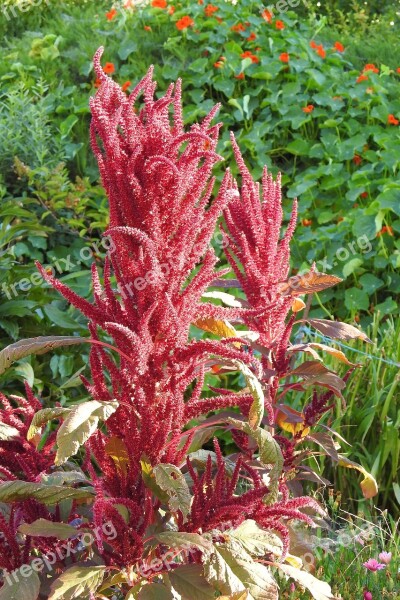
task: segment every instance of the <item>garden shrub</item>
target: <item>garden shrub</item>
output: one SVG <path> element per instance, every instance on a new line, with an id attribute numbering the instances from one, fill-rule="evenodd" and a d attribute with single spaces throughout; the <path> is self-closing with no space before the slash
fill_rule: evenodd
<path id="1" fill-rule="evenodd" d="M 341 393 L 353 367 L 341 378 L 322 364 L 318 353 L 327 350 L 346 363 L 345 355 L 319 344 L 290 344 L 290 339 L 303 321 L 334 338 L 367 340 L 366 336 L 352 325 L 307 317 L 301 297 L 337 284 L 338 278 L 317 271 L 314 264 L 306 275 L 289 277 L 289 246 L 296 224 L 296 201 L 283 235 L 281 183 L 264 170 L 261 189 L 249 172 L 233 135 L 231 141 L 240 181 L 227 168 L 215 194 L 214 166 L 221 158 L 217 153 L 220 125 L 211 124 L 218 107 L 186 129 L 183 125 L 180 81 L 156 97 L 151 68 L 129 96 L 101 69 L 101 49 L 95 56 L 95 71 L 101 85 L 91 103 L 91 140 L 109 202 L 108 253 L 101 275 L 92 263 L 92 301 L 82 297 L 37 263 L 42 276 L 87 318 L 90 338 L 75 335 L 21 340 L 0 352 L 0 372 L 13 362 L 32 353 L 45 353 L 62 345 L 90 344 L 90 380 L 81 375 L 91 399 L 85 402 L 45 407 L 26 385 L 26 397 L 1 395 L 0 428 L 0 567 L 4 570 L 0 598 L 92 598 L 97 594 L 116 597 L 206 599 L 220 595 L 232 598 L 278 599 L 275 570 L 303 584 L 315 598 L 333 598 L 330 587 L 302 569 L 301 557 L 289 556 L 294 521 L 310 525 L 326 511 L 313 497 L 302 494 L 301 478 L 321 480 L 305 462 L 313 455 L 308 445 L 312 439 L 339 464 L 360 470 L 365 477 L 361 484 L 366 498 L 376 495 L 376 482 L 364 469 L 337 452 L 338 447 L 319 424 Z M 212 396 L 202 395 L 209 376 L 239 371 L 243 388 L 236 392 L 220 385 L 211 387 Z M 218 259 L 211 243 L 220 213 L 224 213 L 221 236 L 229 268 L 216 270 Z M 218 429 L 229 431 L 237 450 L 224 458 L 216 434 Z M 288 399 L 292 389 L 304 394 L 303 411 L 294 411 Z"/>

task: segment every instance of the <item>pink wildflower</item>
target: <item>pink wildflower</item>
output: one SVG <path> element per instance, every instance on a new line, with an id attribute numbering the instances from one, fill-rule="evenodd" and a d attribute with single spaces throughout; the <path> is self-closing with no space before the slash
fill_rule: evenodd
<path id="1" fill-rule="evenodd" d="M 379 560 L 386 565 L 388 565 L 390 562 L 392 558 L 392 556 L 391 552 L 388 552 L 384 551 L 379 554 Z"/>
<path id="2" fill-rule="evenodd" d="M 386 565 L 378 562 L 376 559 L 370 559 L 362 565 L 368 570 L 372 572 L 375 572 L 379 570 L 385 569 Z"/>

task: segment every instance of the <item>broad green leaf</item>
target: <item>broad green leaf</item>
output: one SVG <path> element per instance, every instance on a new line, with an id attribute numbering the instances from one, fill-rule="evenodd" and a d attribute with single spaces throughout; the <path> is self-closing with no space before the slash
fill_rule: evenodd
<path id="1" fill-rule="evenodd" d="M 254 431 L 261 424 L 264 414 L 264 393 L 261 384 L 255 374 L 251 371 L 247 365 L 237 360 L 232 360 L 233 364 L 241 371 L 245 379 L 250 392 L 253 397 L 253 401 L 250 408 L 249 415 L 249 422 L 250 426 Z"/>
<path id="2" fill-rule="evenodd" d="M 215 597 L 215 593 L 214 589 L 207 581 L 204 575 L 202 566 L 197 564 L 180 565 L 178 568 L 171 570 L 169 577 L 173 587 L 181 596 L 182 598 L 187 598 L 191 600 L 213 600 Z"/>
<path id="3" fill-rule="evenodd" d="M 59 347 L 79 344 L 87 341 L 87 338 L 66 336 L 46 336 L 21 340 L 4 348 L 0 353 L 0 374 L 5 372 L 13 362 L 33 354 L 39 355 L 44 354 Z"/>
<path id="4" fill-rule="evenodd" d="M 175 531 L 167 532 L 168 531 L 159 533 L 154 536 L 157 541 L 165 545 L 172 547 L 180 547 L 183 549 L 193 547 L 205 553 L 212 551 L 214 545 L 208 539 L 196 533 L 174 532 Z"/>
<path id="5" fill-rule="evenodd" d="M 5 578 L 5 582 L 3 586 L 0 590 L 0 600 L 37 600 L 40 590 L 40 581 L 37 573 L 32 568 L 29 575 L 24 577 L 21 572 L 16 583 L 11 576 L 9 578 Z M 26 565 L 25 568 L 31 568 Z"/>
<path id="6" fill-rule="evenodd" d="M 370 303 L 368 295 L 365 291 L 355 287 L 350 288 L 345 290 L 345 304 L 346 308 L 351 311 L 368 310 L 369 305 Z"/>
<path id="7" fill-rule="evenodd" d="M 25 535 L 33 537 L 55 537 L 61 540 L 66 540 L 77 534 L 77 530 L 73 527 L 67 524 L 54 522 L 41 518 L 30 524 L 25 523 L 19 526 L 18 531 Z"/>
<path id="8" fill-rule="evenodd" d="M 88 567 L 78 566 L 73 566 L 63 573 L 53 582 L 48 600 L 72 600 L 76 599 L 83 600 L 90 600 L 90 593 L 94 594 L 102 582 L 107 568 L 103 566 L 92 566 Z"/>
<path id="9" fill-rule="evenodd" d="M 159 583 L 151 583 L 142 587 L 139 593 L 135 592 L 131 593 L 129 591 L 124 600 L 175 600 L 176 598 L 166 586 Z"/>
<path id="10" fill-rule="evenodd" d="M 232 539 L 239 543 L 251 556 L 263 556 L 266 554 L 272 554 L 278 557 L 282 556 L 283 545 L 281 540 L 276 534 L 269 530 L 262 529 L 254 520 L 248 519 L 243 522 L 238 528 L 224 532 L 224 538 L 228 540 Z"/>
<path id="11" fill-rule="evenodd" d="M 175 512 L 180 510 L 185 520 L 190 511 L 191 501 L 191 496 L 188 485 L 181 471 L 176 466 L 167 464 L 161 464 L 154 467 L 154 474 L 157 485 L 164 491 L 165 491 L 169 498 L 168 503 L 171 511 Z"/>
<path id="12" fill-rule="evenodd" d="M 95 494 L 91 489 L 85 488 L 76 489 L 68 487 L 31 483 L 17 480 L 0 483 L 0 502 L 9 503 L 21 501 L 32 498 L 44 504 L 53 505 L 64 499 L 82 499 L 91 497 Z"/>
<path id="13" fill-rule="evenodd" d="M 57 444 L 58 448 L 55 460 L 55 465 L 61 465 L 70 457 L 77 453 L 79 449 L 91 436 L 96 430 L 100 420 L 105 421 L 117 410 L 119 404 L 115 401 L 106 402 L 90 401 L 75 406 L 71 409 L 57 433 Z"/>
<path id="14" fill-rule="evenodd" d="M 204 559 L 204 572 L 207 579 L 217 590 L 223 594 L 233 594 L 248 591 L 249 595 L 249 600 L 278 600 L 278 587 L 268 568 L 261 564 L 254 561 L 238 542 L 232 540 L 226 544 L 219 544 L 215 548 L 215 552 Z"/>
<path id="15" fill-rule="evenodd" d="M 280 563 L 274 564 L 288 576 L 294 579 L 303 586 L 308 589 L 315 600 L 334 600 L 334 596 L 328 583 L 319 580 L 310 573 L 305 571 L 300 570 L 292 566 Z"/>

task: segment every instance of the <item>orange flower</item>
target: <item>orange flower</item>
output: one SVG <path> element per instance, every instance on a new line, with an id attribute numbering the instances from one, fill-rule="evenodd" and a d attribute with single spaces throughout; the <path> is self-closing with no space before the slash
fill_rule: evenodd
<path id="1" fill-rule="evenodd" d="M 108 13 L 107 11 L 106 16 L 107 20 L 112 21 L 118 13 L 118 11 L 114 8 L 112 8 Z"/>
<path id="2" fill-rule="evenodd" d="M 366 192 L 362 192 L 360 195 L 360 197 L 364 199 L 369 197 L 367 196 L 369 195 L 368 192 L 364 191 Z"/>
<path id="3" fill-rule="evenodd" d="M 217 61 L 212 65 L 216 68 L 222 68 L 224 65 L 225 64 L 221 61 Z"/>
<path id="4" fill-rule="evenodd" d="M 352 159 L 354 164 L 357 165 L 361 164 L 362 163 L 362 159 L 360 155 L 355 154 Z"/>
<path id="5" fill-rule="evenodd" d="M 313 49 L 317 49 L 318 47 L 318 46 L 315 41 L 312 40 L 310 43 L 310 47 Z"/>
<path id="6" fill-rule="evenodd" d="M 247 51 L 246 51 L 240 55 L 242 59 L 243 58 L 250 58 L 253 63 L 257 63 L 259 62 L 259 58 L 256 56 L 251 53 L 253 52 Z"/>
<path id="7" fill-rule="evenodd" d="M 175 6 L 171 5 L 168 9 L 168 13 L 169 15 L 173 15 L 176 9 L 175 10 Z"/>
<path id="8" fill-rule="evenodd" d="M 275 23 L 275 25 L 276 29 L 281 30 L 283 30 L 285 27 L 285 25 L 283 21 L 279 20 L 278 19 Z"/>
<path id="9" fill-rule="evenodd" d="M 357 78 L 356 83 L 360 83 L 364 81 L 368 81 L 368 76 L 363 74 L 362 74 Z"/>
<path id="10" fill-rule="evenodd" d="M 247 41 L 254 41 L 257 37 L 255 33 L 253 32 L 252 31 L 250 35 L 247 39 Z"/>
<path id="11" fill-rule="evenodd" d="M 375 73 L 379 73 L 379 69 L 373 64 L 372 63 L 367 63 L 363 69 L 363 72 L 367 71 L 371 71 Z"/>
<path id="12" fill-rule="evenodd" d="M 266 9 L 262 12 L 262 16 L 266 22 L 271 23 L 273 18 L 273 14 L 268 10 Z"/>
<path id="13" fill-rule="evenodd" d="M 243 32 L 247 29 L 246 28 L 242 23 L 238 23 L 238 24 L 232 26 L 231 29 L 232 31 L 237 32 Z"/>
<path id="14" fill-rule="evenodd" d="M 192 18 L 188 16 L 184 16 L 176 22 L 176 26 L 179 31 L 183 30 L 195 24 Z"/>
<path id="15" fill-rule="evenodd" d="M 314 109 L 314 105 L 311 104 L 307 105 L 308 106 L 302 108 L 303 112 L 307 113 L 311 113 Z"/>
<path id="16" fill-rule="evenodd" d="M 394 125 L 398 125 L 399 124 L 399 120 L 395 118 L 393 114 L 389 114 L 387 120 L 388 124 Z"/>
<path id="17" fill-rule="evenodd" d="M 301 223 L 302 223 L 303 226 L 307 227 L 312 225 L 312 220 L 308 219 L 302 219 Z"/>
<path id="18" fill-rule="evenodd" d="M 342 43 L 337 41 L 337 42 L 334 43 L 334 48 L 339 52 L 344 52 L 344 47 Z"/>
<path id="19" fill-rule="evenodd" d="M 198 4 L 201 5 L 203 5 L 204 4 L 204 0 L 198 0 Z"/>
<path id="20" fill-rule="evenodd" d="M 121 87 L 122 91 L 127 91 L 127 90 L 131 85 L 131 80 L 130 82 L 129 80 L 125 82 Z"/>
<path id="21" fill-rule="evenodd" d="M 215 12 L 219 10 L 219 8 L 210 4 L 206 6 L 204 10 L 205 14 L 207 17 L 211 17 L 213 14 Z"/>
<path id="22" fill-rule="evenodd" d="M 103 68 L 104 73 L 109 74 L 113 74 L 115 71 L 115 66 L 114 64 L 110 62 L 106 62 L 105 66 Z"/>
<path id="23" fill-rule="evenodd" d="M 377 237 L 379 237 L 385 233 L 393 237 L 394 235 L 392 227 L 388 226 L 384 226 L 377 234 Z"/>
<path id="24" fill-rule="evenodd" d="M 399 66 L 396 70 L 396 72 L 400 74 L 400 68 Z"/>
<path id="25" fill-rule="evenodd" d="M 290 58 L 288 53 L 286 52 L 282 53 L 281 53 L 279 58 L 281 62 L 287 63 L 289 62 L 289 58 Z"/>
<path id="26" fill-rule="evenodd" d="M 165 0 L 152 0 L 151 5 L 153 7 L 155 7 L 163 9 L 167 8 L 167 1 Z"/>
<path id="27" fill-rule="evenodd" d="M 144 28 L 145 31 L 152 31 L 152 30 L 151 26 L 145 25 Z"/>
<path id="28" fill-rule="evenodd" d="M 322 45 L 323 44 L 321 44 L 317 46 L 316 51 L 319 56 L 324 59 L 326 56 L 326 52 Z"/>
<path id="29" fill-rule="evenodd" d="M 94 83 L 95 84 L 93 84 L 95 88 L 96 88 L 100 87 L 101 83 L 101 80 L 98 78 L 97 78 Z"/>
<path id="30" fill-rule="evenodd" d="M 244 73 L 242 72 L 237 75 L 235 75 L 235 78 L 241 80 L 243 80 L 245 77 Z"/>

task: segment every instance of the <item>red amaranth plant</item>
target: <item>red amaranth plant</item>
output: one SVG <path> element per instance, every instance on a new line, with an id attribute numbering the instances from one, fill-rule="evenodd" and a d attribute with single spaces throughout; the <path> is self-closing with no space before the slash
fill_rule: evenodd
<path id="1" fill-rule="evenodd" d="M 291 520 L 313 526 L 313 519 L 301 509 L 324 513 L 313 497 L 291 495 L 292 483 L 307 452 L 296 450 L 327 409 L 328 396 L 316 393 L 303 414 L 279 403 L 287 393 L 321 386 L 339 395 L 342 381 L 315 360 L 293 367 L 294 352 L 316 351 L 308 344 L 291 346 L 290 336 L 303 302 L 297 296 L 331 286 L 336 280 L 315 272 L 289 279 L 289 243 L 295 228 L 296 204 L 283 238 L 281 232 L 283 219 L 280 179 L 275 180 L 264 170 L 261 202 L 259 185 L 253 181 L 232 135 L 232 143 L 241 178 L 240 188 L 228 169 L 216 195 L 212 169 L 220 159 L 216 151 L 220 126 L 211 124 L 218 107 L 187 131 L 183 124 L 180 80 L 157 99 L 151 69 L 129 96 L 102 71 L 100 48 L 93 62 L 100 86 L 90 104 L 92 113 L 91 142 L 110 204 L 109 249 L 102 274 L 92 267 L 93 303 L 82 298 L 38 265 L 43 277 L 88 318 L 91 378 L 81 377 L 92 399 L 81 404 L 43 408 L 30 390 L 16 409 L 2 396 L 0 452 L 0 501 L 7 504 L 6 516 L 0 518 L 0 544 L 4 557 L 0 563 L 7 576 L 0 593 L 7 590 L 8 572 L 61 545 L 54 528 L 57 523 L 68 525 L 76 564 L 60 558 L 61 577 L 53 580 L 52 590 L 73 589 L 77 578 L 92 577 L 87 593 L 93 597 L 107 571 L 121 569 L 120 578 L 102 589 L 102 593 L 138 594 L 145 586 L 156 595 L 166 581 L 185 600 L 190 600 L 182 584 L 188 565 L 209 599 L 217 591 L 224 595 L 248 591 L 252 598 L 278 598 L 278 589 L 267 564 L 279 567 L 289 550 Z M 22 341 L 5 349 L 0 357 L 5 365 L 36 350 L 43 352 L 63 343 L 82 343 L 82 338 L 50 338 Z M 210 374 L 240 372 L 246 384 L 240 391 L 212 386 L 203 394 Z M 210 243 L 220 216 L 226 219 L 222 227 L 229 268 L 216 271 L 217 257 Z M 240 451 L 225 458 L 216 438 L 212 450 L 204 447 L 220 427 L 230 431 Z M 92 549 L 84 550 L 76 541 L 76 531 L 96 532 Z M 207 288 L 241 287 L 245 300 Z M 42 444 L 42 427 L 54 419 L 62 421 Z M 191 334 L 192 324 L 215 336 L 196 339 Z M 39 590 L 48 580 L 32 571 L 32 584 Z M 346 328 L 347 335 L 362 335 L 353 328 Z M 223 279 L 232 269 L 237 279 Z M 107 524 L 116 536 L 107 535 Z M 327 327 L 316 319 L 311 324 Z"/>

